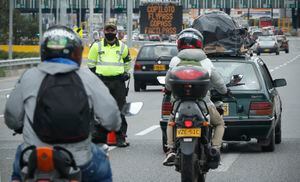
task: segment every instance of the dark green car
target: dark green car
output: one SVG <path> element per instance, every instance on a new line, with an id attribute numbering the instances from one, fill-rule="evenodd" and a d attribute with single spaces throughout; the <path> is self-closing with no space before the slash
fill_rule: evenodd
<path id="1" fill-rule="evenodd" d="M 260 57 L 251 57 L 246 59 L 234 58 L 224 58 L 212 59 L 215 67 L 222 75 L 226 83 L 230 82 L 233 75 L 237 75 L 241 76 L 240 85 L 231 87 L 230 88 L 233 94 L 233 97 L 224 96 L 217 94 L 212 96 L 212 100 L 222 100 L 224 103 L 224 119 L 226 127 L 223 140 L 228 141 L 248 141 L 252 138 L 256 138 L 258 142 L 262 147 L 262 151 L 273 151 L 275 147 L 275 143 L 277 144 L 281 143 L 281 121 L 282 103 L 278 92 L 276 88 L 281 87 L 286 85 L 286 79 L 273 79 L 266 65 Z"/>
<path id="2" fill-rule="evenodd" d="M 223 139 L 225 141 L 250 141 L 251 138 L 256 138 L 258 142 L 262 147 L 262 151 L 273 151 L 275 148 L 275 144 L 281 143 L 281 121 L 282 103 L 278 91 L 275 89 L 286 85 L 286 79 L 273 79 L 267 67 L 261 58 L 257 57 L 241 57 L 219 57 L 211 58 L 216 68 L 223 76 L 225 83 L 229 83 L 233 76 L 238 76 L 241 78 L 239 82 L 234 84 L 239 86 L 236 86 L 229 87 L 232 93 L 232 96 L 221 95 L 214 91 L 211 92 L 213 101 L 223 101 L 224 115 L 224 119 L 226 127 Z M 164 97 L 162 107 L 162 118 L 160 122 L 163 133 L 163 144 L 166 143 L 165 129 L 167 120 L 167 110 L 171 108 L 168 96 Z"/>

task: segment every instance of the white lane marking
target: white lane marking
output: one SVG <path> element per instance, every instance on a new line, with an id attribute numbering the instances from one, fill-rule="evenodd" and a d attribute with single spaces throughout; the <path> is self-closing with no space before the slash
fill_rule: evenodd
<path id="1" fill-rule="evenodd" d="M 110 151 L 116 148 L 116 146 L 109 146 L 108 152 L 109 151 Z"/>
<path id="2" fill-rule="evenodd" d="M 219 172 L 226 172 L 238 158 L 240 154 L 228 154 L 224 155 L 225 154 L 221 155 L 221 165 L 216 169 L 212 171 Z"/>
<path id="3" fill-rule="evenodd" d="M 1 89 L 0 88 L 0 92 L 9 91 L 13 90 L 15 88 L 11 87 L 13 88 Z"/>
<path id="4" fill-rule="evenodd" d="M 300 55 L 297 55 L 297 56 L 286 62 L 272 69 L 270 69 L 270 72 L 272 72 L 287 65 L 288 64 L 293 62 L 300 57 Z"/>
<path id="5" fill-rule="evenodd" d="M 140 136 L 145 135 L 156 129 L 160 127 L 160 125 L 154 125 L 136 134 L 134 134 Z"/>

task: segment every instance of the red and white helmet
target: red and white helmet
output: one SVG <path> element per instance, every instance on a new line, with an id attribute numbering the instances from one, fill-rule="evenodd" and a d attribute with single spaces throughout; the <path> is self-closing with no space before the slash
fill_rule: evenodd
<path id="1" fill-rule="evenodd" d="M 177 43 L 177 47 L 179 51 L 185 49 L 192 49 L 196 48 L 201 49 L 203 48 L 203 37 L 201 33 L 197 30 L 193 28 L 188 28 L 183 30 L 178 34 Z"/>

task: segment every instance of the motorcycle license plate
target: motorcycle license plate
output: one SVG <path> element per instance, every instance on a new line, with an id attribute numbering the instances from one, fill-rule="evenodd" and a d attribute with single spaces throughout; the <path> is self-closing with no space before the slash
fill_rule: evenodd
<path id="1" fill-rule="evenodd" d="M 271 50 L 269 49 L 264 49 L 265 52 L 269 52 Z"/>
<path id="2" fill-rule="evenodd" d="M 165 65 L 154 65 L 153 68 L 154 71 L 162 71 L 166 70 Z"/>
<path id="3" fill-rule="evenodd" d="M 223 103 L 223 106 L 224 114 L 222 115 L 227 116 L 229 115 L 229 104 L 227 103 Z"/>
<path id="4" fill-rule="evenodd" d="M 178 128 L 176 131 L 176 137 L 180 137 L 178 138 L 185 137 L 201 137 L 201 129 L 199 128 Z"/>

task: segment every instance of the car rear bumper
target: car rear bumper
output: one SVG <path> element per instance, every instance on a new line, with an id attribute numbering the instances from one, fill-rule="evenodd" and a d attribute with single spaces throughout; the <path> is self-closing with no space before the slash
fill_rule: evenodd
<path id="1" fill-rule="evenodd" d="M 274 53 L 278 51 L 280 49 L 276 48 L 257 48 L 256 52 L 263 53 Z"/>
<path id="2" fill-rule="evenodd" d="M 232 141 L 239 141 L 248 140 L 252 138 L 262 139 L 266 139 L 269 135 L 271 130 L 273 127 L 273 123 L 274 118 L 269 118 L 271 119 L 257 119 L 237 120 L 226 120 L 225 118 L 225 124 L 226 128 L 224 133 L 223 140 Z"/>
<path id="3" fill-rule="evenodd" d="M 160 84 L 157 79 L 158 76 L 165 76 L 167 72 L 167 71 L 156 72 L 152 71 L 135 71 L 133 74 L 135 82 L 136 81 L 145 83 L 150 84 L 160 85 Z"/>

